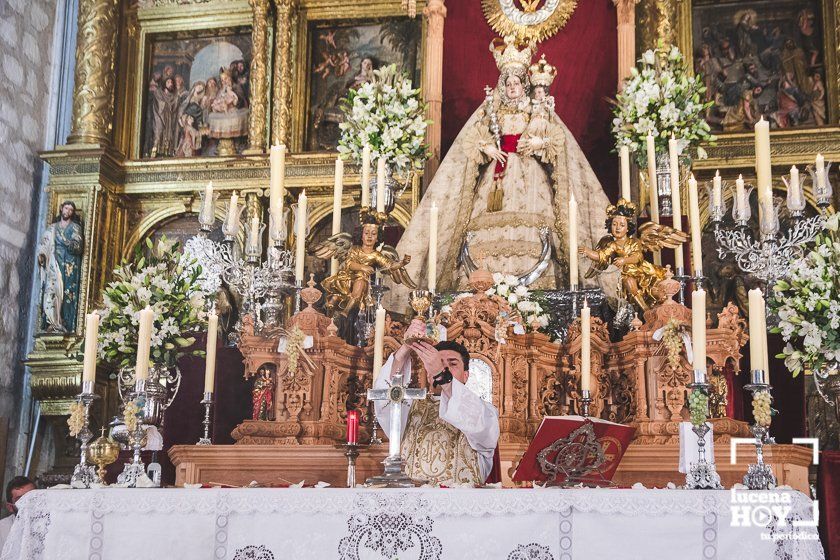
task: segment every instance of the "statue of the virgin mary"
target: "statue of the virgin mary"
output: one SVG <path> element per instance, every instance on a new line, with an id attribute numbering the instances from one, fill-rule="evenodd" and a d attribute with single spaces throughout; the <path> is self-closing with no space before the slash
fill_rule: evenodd
<path id="1" fill-rule="evenodd" d="M 568 286 L 568 204 L 572 192 L 579 203 L 578 238 L 581 245 L 592 246 L 603 236 L 608 199 L 574 137 L 555 112 L 553 100 L 547 93 L 557 71 L 543 59 L 531 66 L 533 45 L 517 45 L 512 37 L 506 37 L 503 42 L 496 41 L 490 46 L 500 73 L 495 91 L 488 88 L 486 101 L 471 117 L 460 132 L 437 171 L 397 248 L 399 254 L 410 254 L 414 257 L 406 269 L 421 287 L 427 284 L 427 268 L 429 212 L 434 203 L 439 209 L 438 234 L 437 292 L 463 290 L 473 265 L 489 271 L 516 275 L 532 289 L 560 289 Z M 394 284 L 388 304 L 390 308 L 402 311 L 408 305 L 408 291 Z"/>

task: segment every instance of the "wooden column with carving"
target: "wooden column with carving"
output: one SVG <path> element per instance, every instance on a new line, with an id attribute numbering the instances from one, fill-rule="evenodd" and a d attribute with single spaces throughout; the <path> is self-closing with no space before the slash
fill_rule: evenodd
<path id="1" fill-rule="evenodd" d="M 427 22 L 423 91 L 427 105 L 427 116 L 431 123 L 427 129 L 426 138 L 428 144 L 430 156 L 427 162 L 424 176 L 424 180 L 427 185 L 432 179 L 440 163 L 442 102 L 442 73 L 444 26 L 447 9 L 444 4 L 444 0 L 429 0 L 423 12 Z"/>
<path id="2" fill-rule="evenodd" d="M 273 95 L 271 137 L 271 145 L 288 144 L 290 140 L 291 119 L 292 111 L 292 86 L 293 66 L 292 49 L 293 35 L 296 25 L 299 4 L 298 0 L 275 0 L 275 37 L 273 83 Z"/>
<path id="3" fill-rule="evenodd" d="M 67 143 L 74 144 L 94 144 L 102 146 L 110 144 L 110 134 L 112 129 L 114 100 L 114 65 L 116 54 L 116 45 L 118 16 L 118 0 L 80 0 L 79 5 L 74 94 L 72 116 L 72 129 Z"/>
<path id="4" fill-rule="evenodd" d="M 252 49 L 254 54 L 250 66 L 250 82 L 251 92 L 249 120 L 248 153 L 261 153 L 265 152 L 268 99 L 269 35 L 270 18 L 269 13 L 269 0 L 248 0 L 253 12 L 252 39 Z"/>
<path id="5" fill-rule="evenodd" d="M 636 57 L 635 50 L 635 7 L 639 0 L 613 0 L 617 13 L 617 34 L 618 54 L 617 58 L 618 74 L 618 88 L 622 89 L 623 82 L 630 74 L 631 69 L 635 66 L 635 61 Z"/>

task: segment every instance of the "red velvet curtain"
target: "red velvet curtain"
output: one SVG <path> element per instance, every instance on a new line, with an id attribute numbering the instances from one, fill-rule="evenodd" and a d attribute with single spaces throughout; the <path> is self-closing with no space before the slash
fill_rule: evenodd
<path id="1" fill-rule="evenodd" d="M 558 73 L 550 93 L 555 96 L 557 112 L 577 139 L 610 198 L 617 199 L 617 157 L 611 152 L 613 145 L 610 132 L 611 111 L 607 99 L 615 96 L 617 76 L 617 52 L 616 15 L 611 0 L 581 0 L 565 27 L 556 34 L 539 45 L 535 59 L 544 53 L 548 62 L 557 67 Z M 472 112 L 483 102 L 485 85 L 495 86 L 499 74 L 488 48 L 495 34 L 484 19 L 479 0 L 446 0 L 447 13 L 444 35 L 442 146 L 444 154 Z"/>

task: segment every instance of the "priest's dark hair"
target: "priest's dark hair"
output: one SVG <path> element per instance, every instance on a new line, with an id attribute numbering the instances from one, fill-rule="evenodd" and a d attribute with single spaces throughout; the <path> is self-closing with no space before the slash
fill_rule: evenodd
<path id="1" fill-rule="evenodd" d="M 469 367 L 470 354 L 466 347 L 459 343 L 454 341 L 441 341 L 434 346 L 437 351 L 449 350 L 457 352 L 461 357 L 464 366 L 464 370 L 467 371 Z"/>
<path id="2" fill-rule="evenodd" d="M 10 480 L 6 486 L 6 493 L 5 495 L 7 504 L 12 502 L 12 491 L 28 486 L 35 486 L 34 482 L 26 476 L 16 476 Z"/>

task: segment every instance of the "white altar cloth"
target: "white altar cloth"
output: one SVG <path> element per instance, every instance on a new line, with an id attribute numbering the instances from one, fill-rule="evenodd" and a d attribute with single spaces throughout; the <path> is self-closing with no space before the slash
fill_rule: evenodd
<path id="1" fill-rule="evenodd" d="M 781 495 L 789 508 L 782 521 L 757 514 L 737 516 L 742 521 L 762 519 L 767 526 L 733 526 L 733 497 L 731 491 L 705 491 L 626 489 L 434 489 L 384 490 L 320 489 L 138 489 L 52 490 L 30 492 L 18 502 L 20 512 L 0 560 L 65 560 L 286 560 L 438 559 L 563 560 L 595 559 L 650 560 L 668 558 L 737 560 L 782 558 L 804 560 L 825 558 L 814 528 L 792 526 L 792 520 L 812 520 L 812 501 L 796 491 L 766 492 L 769 501 Z"/>

